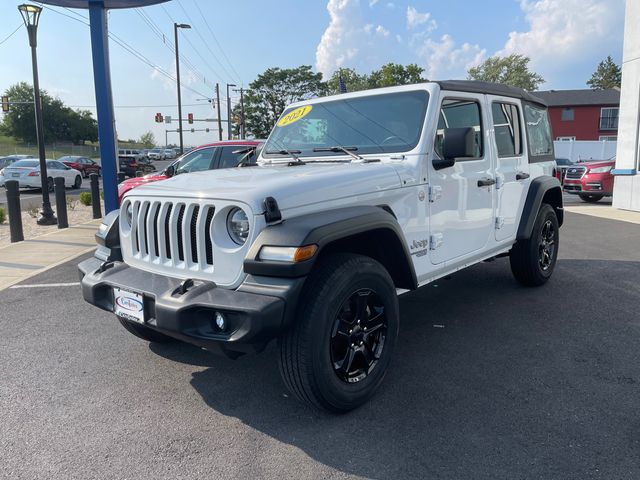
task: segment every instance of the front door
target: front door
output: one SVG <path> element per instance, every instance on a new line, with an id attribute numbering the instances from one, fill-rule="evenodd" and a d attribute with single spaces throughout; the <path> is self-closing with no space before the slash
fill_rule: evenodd
<path id="1" fill-rule="evenodd" d="M 459 158 L 452 167 L 435 170 L 431 161 L 429 166 L 430 202 L 430 251 L 432 264 L 439 264 L 450 261 L 454 262 L 462 257 L 483 249 L 493 237 L 494 221 L 494 200 L 495 182 L 494 167 L 486 127 L 489 123 L 484 95 L 454 92 L 443 92 L 434 148 L 434 157 L 442 158 L 442 141 L 445 128 L 472 127 L 475 131 L 475 145 L 476 155 L 471 158 Z"/>

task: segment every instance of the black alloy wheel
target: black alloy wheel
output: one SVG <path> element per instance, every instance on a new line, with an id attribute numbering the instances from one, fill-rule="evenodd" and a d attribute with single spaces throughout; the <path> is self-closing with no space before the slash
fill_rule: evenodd
<path id="1" fill-rule="evenodd" d="M 368 376 L 376 366 L 384 348 L 387 330 L 387 324 L 384 304 L 378 294 L 370 289 L 360 289 L 352 294 L 340 307 L 331 332 L 330 349 L 331 359 L 335 373 L 341 380 L 350 383 L 359 382 Z"/>
<path id="2" fill-rule="evenodd" d="M 551 220 L 547 219 L 543 225 L 540 232 L 539 247 L 539 264 L 541 269 L 546 272 L 551 268 L 555 254 L 556 245 L 555 242 L 555 226 Z"/>

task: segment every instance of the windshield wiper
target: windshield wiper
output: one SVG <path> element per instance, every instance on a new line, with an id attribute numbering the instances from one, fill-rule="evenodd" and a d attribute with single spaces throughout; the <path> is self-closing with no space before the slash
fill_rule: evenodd
<path id="1" fill-rule="evenodd" d="M 356 147 L 332 146 L 334 147 L 322 147 L 314 148 L 312 152 L 342 152 L 347 154 L 353 158 L 357 160 L 364 160 L 364 157 L 352 152 L 359 149 Z"/>

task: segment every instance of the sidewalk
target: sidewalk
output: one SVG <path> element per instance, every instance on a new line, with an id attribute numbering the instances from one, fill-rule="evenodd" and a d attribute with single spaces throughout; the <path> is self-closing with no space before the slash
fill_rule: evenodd
<path id="1" fill-rule="evenodd" d="M 14 243 L 0 249 L 0 291 L 50 268 L 66 262 L 84 253 L 91 251 L 96 247 L 94 235 L 101 221 L 99 219 L 72 226 L 66 229 L 58 230 L 20 242 Z"/>
<path id="2" fill-rule="evenodd" d="M 564 209 L 569 212 L 593 216 L 601 218 L 638 224 L 640 224 L 640 212 L 631 211 L 615 208 L 611 206 L 599 205 L 575 205 L 567 206 L 565 205 Z"/>

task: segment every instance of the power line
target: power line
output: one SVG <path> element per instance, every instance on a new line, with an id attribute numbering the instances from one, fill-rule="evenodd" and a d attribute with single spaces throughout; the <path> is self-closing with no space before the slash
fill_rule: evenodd
<path id="1" fill-rule="evenodd" d="M 235 69 L 233 65 L 230 61 L 221 45 L 220 44 L 211 27 L 205 16 L 199 6 L 196 0 L 192 0 L 198 10 L 206 26 L 221 52 L 224 57 L 233 71 L 236 75 L 236 79 L 242 84 L 243 83 L 241 77 Z M 181 7 L 180 0 L 177 0 Z"/>
<path id="2" fill-rule="evenodd" d="M 227 76 L 229 78 L 234 78 L 234 77 L 220 60 L 213 50 L 211 48 L 200 32 L 198 28 L 196 28 L 195 23 L 189 14 L 183 6 L 178 0 L 178 4 L 183 11 L 192 26 L 193 30 L 198 36 L 206 48 L 220 66 Z M 166 13 L 166 9 L 163 5 L 162 7 Z M 235 79 L 241 82 L 239 77 Z"/>
<path id="3" fill-rule="evenodd" d="M 162 75 L 175 82 L 176 78 L 160 66 L 156 65 L 150 60 L 115 34 L 113 32 L 109 32 L 109 38 L 121 47 Z M 45 5 L 39 4 L 44 8 L 63 16 L 79 22 L 87 26 L 91 26 L 84 20 L 88 20 L 79 14 L 76 14 L 82 18 L 82 19 L 69 15 Z M 205 98 L 210 98 L 210 96 L 202 93 L 187 85 L 183 85 L 184 88 L 196 94 Z"/>
<path id="4" fill-rule="evenodd" d="M 16 29 L 1 41 L 0 40 L 0 45 L 1 45 L 11 38 L 18 30 L 24 26 L 24 25 L 22 22 Z"/>

